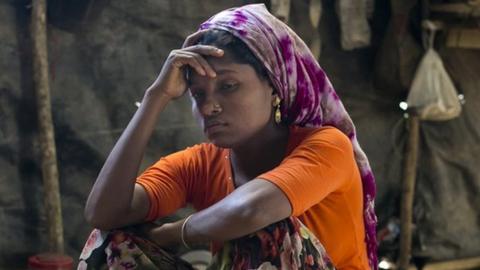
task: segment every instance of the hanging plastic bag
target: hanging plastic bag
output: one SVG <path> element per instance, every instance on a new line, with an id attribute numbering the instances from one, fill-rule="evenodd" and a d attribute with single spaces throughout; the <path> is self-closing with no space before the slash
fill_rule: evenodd
<path id="1" fill-rule="evenodd" d="M 427 44 L 427 51 L 423 57 L 418 67 L 407 99 L 408 107 L 416 110 L 420 119 L 425 120 L 440 121 L 449 120 L 458 116 L 461 112 L 461 106 L 456 89 L 444 67 L 443 63 L 439 55 L 433 48 L 433 44 L 436 27 L 432 23 L 427 21 L 424 25 L 430 31 Z"/>

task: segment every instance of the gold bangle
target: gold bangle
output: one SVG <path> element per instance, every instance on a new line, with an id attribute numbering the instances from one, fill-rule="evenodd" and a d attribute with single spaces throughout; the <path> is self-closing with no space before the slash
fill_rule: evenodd
<path id="1" fill-rule="evenodd" d="M 186 218 L 182 224 L 181 231 L 181 241 L 184 246 L 188 249 L 191 249 L 191 247 L 186 243 L 185 238 L 185 228 L 188 221 L 192 216 L 194 214 L 189 215 L 187 218 Z"/>

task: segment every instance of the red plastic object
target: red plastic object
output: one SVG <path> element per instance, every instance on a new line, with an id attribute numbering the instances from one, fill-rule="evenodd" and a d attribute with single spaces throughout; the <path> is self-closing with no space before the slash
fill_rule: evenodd
<path id="1" fill-rule="evenodd" d="M 43 253 L 37 254 L 32 256 L 28 258 L 28 269 L 31 270 L 71 270 L 73 266 L 73 259 L 70 257 L 65 255 L 53 253 Z"/>

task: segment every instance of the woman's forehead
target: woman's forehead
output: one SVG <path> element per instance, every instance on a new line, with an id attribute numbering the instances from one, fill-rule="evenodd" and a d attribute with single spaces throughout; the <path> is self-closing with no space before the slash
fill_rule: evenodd
<path id="1" fill-rule="evenodd" d="M 249 69 L 253 69 L 249 64 L 245 64 L 239 63 L 232 61 L 221 59 L 209 59 L 207 61 L 213 69 L 217 74 L 217 75 L 221 75 L 229 73 L 242 73 Z"/>
<path id="2" fill-rule="evenodd" d="M 208 63 L 212 69 L 217 73 L 217 77 L 227 76 L 228 75 L 232 75 L 236 77 L 241 78 L 253 75 L 255 75 L 255 71 L 249 64 L 245 64 L 236 62 L 230 58 L 224 56 L 222 57 L 207 57 L 205 58 Z M 207 80 L 212 79 L 211 77 L 203 76 L 200 75 L 195 72 L 191 72 L 191 83 L 195 83 Z M 189 70 L 194 71 L 194 68 Z"/>
<path id="3" fill-rule="evenodd" d="M 216 68 L 220 69 L 234 66 L 239 63 L 238 62 L 237 60 L 236 62 L 232 54 L 232 53 L 227 50 L 224 50 L 224 54 L 221 56 L 203 56 L 206 61 L 210 64 L 210 66 L 216 70 Z"/>

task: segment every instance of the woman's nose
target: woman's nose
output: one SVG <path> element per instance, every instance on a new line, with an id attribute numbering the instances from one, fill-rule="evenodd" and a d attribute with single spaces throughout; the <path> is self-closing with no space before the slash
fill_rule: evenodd
<path id="1" fill-rule="evenodd" d="M 201 105 L 200 110 L 201 114 L 205 116 L 210 116 L 218 114 L 222 112 L 224 110 L 223 109 L 219 102 L 213 99 L 208 99 Z"/>

